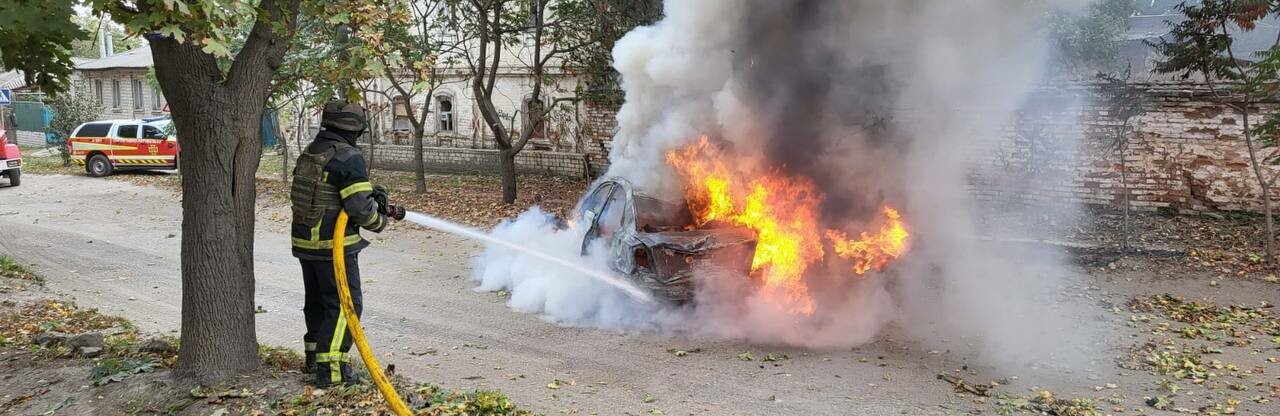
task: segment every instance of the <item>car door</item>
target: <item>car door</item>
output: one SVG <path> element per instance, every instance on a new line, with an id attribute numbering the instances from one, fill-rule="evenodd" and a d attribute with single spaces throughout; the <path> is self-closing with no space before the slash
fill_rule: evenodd
<path id="1" fill-rule="evenodd" d="M 591 242 L 595 240 L 598 236 L 597 224 L 606 204 L 613 193 L 617 186 L 611 182 L 604 182 L 595 189 L 583 202 L 579 209 L 578 216 L 578 221 L 586 228 L 581 247 L 581 254 L 586 255 Z"/>
<path id="2" fill-rule="evenodd" d="M 68 148 L 72 158 L 78 165 L 84 165 L 88 156 L 93 153 L 101 153 L 109 157 L 112 148 L 110 136 L 112 132 L 113 124 L 108 122 L 95 122 L 81 125 L 72 135 L 68 142 Z"/>
<path id="3" fill-rule="evenodd" d="M 154 164 L 163 166 L 172 167 L 176 166 L 176 158 L 177 152 L 176 139 L 171 137 L 161 127 L 150 124 L 142 124 L 141 138 L 140 142 L 144 145 L 149 157 L 154 158 Z"/>
<path id="4" fill-rule="evenodd" d="M 145 148 L 140 139 L 140 125 L 135 123 L 118 123 L 113 130 L 112 139 L 114 145 L 107 156 L 118 166 L 123 165 L 132 166 L 145 165 L 146 161 L 141 157 L 145 155 Z"/>

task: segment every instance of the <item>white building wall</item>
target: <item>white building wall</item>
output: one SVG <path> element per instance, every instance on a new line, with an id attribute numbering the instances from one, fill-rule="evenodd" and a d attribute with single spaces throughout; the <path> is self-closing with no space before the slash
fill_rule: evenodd
<path id="1" fill-rule="evenodd" d="M 134 119 L 162 115 L 165 101 L 162 93 L 152 87 L 146 77 L 147 70 L 140 68 L 123 68 L 87 71 L 77 71 L 73 78 L 73 94 L 88 94 L 100 104 L 103 110 L 102 119 Z M 141 101 L 135 104 L 134 87 L 141 87 Z M 99 95 L 97 85 L 101 82 L 101 95 Z M 117 106 L 116 94 L 120 95 Z M 118 82 L 119 90 L 113 88 Z"/>
<path id="2" fill-rule="evenodd" d="M 485 124 L 477 101 L 472 89 L 470 77 L 464 74 L 447 77 L 435 90 L 430 107 L 426 131 L 431 136 L 427 140 L 429 145 L 472 148 L 495 148 L 489 128 Z M 524 102 L 532 94 L 532 78 L 525 73 L 508 70 L 495 81 L 493 104 L 503 118 L 503 125 L 516 134 L 523 128 Z M 561 103 L 553 112 L 546 124 L 546 139 L 529 145 L 549 150 L 570 151 L 580 148 L 574 140 L 577 129 L 572 111 L 566 112 L 560 108 L 573 103 Z M 556 98 L 571 97 L 578 80 L 571 77 L 562 77 L 552 85 L 543 85 L 543 102 L 551 104 Z M 382 128 L 388 132 L 383 136 L 401 142 L 412 136 L 410 132 L 393 133 L 395 123 L 389 109 L 380 121 Z M 453 132 L 441 130 L 441 114 L 440 101 L 447 98 L 453 103 Z M 423 101 L 427 99 L 426 92 L 422 92 L 413 97 L 414 115 L 421 110 Z M 380 96 L 378 105 L 389 107 Z M 395 91 L 387 83 L 383 88 Z"/>

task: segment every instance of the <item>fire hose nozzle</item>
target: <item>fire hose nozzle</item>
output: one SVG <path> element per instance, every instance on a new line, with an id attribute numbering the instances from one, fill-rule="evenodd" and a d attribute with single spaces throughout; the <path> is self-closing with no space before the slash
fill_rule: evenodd
<path id="1" fill-rule="evenodd" d="M 403 220 L 406 215 L 406 210 L 400 206 L 394 205 L 387 205 L 386 210 L 386 215 L 396 220 Z"/>

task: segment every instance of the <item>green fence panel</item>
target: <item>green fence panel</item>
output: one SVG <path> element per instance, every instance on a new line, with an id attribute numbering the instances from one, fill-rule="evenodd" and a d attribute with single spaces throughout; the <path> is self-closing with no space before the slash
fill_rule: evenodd
<path id="1" fill-rule="evenodd" d="M 44 104 L 40 102 L 18 101 L 14 101 L 13 106 L 16 123 L 16 130 L 44 133 L 47 126 L 46 109 Z"/>

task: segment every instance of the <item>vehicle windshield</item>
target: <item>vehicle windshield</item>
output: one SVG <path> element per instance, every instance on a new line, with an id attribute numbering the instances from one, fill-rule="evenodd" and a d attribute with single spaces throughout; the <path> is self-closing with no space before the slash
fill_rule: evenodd
<path id="1" fill-rule="evenodd" d="M 693 223 L 692 215 L 686 204 L 666 201 L 644 195 L 634 195 L 634 202 L 636 213 L 636 225 L 639 230 L 649 232 L 658 231 L 681 230 Z"/>
<path id="2" fill-rule="evenodd" d="M 175 131 L 171 120 L 166 119 L 152 122 L 146 123 L 146 125 L 155 127 L 159 129 L 164 132 L 166 136 L 175 136 Z"/>

